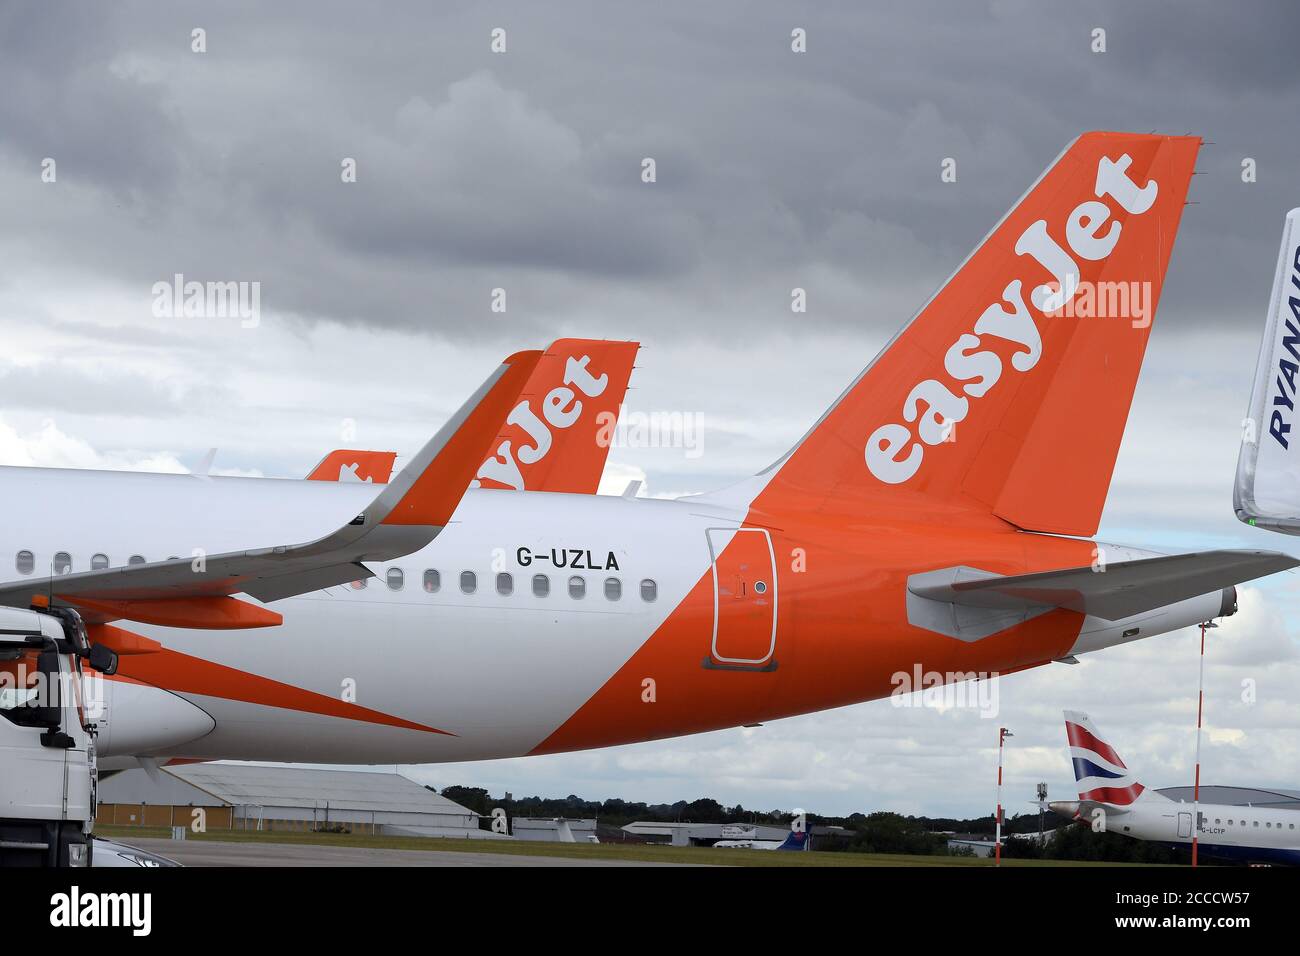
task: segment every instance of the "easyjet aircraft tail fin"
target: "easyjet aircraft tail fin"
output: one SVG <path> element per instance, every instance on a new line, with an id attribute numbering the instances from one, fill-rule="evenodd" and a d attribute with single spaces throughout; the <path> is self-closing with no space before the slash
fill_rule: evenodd
<path id="1" fill-rule="evenodd" d="M 596 494 L 639 346 L 636 342 L 562 338 L 553 343 L 543 354 L 492 447 L 492 452 L 477 472 L 476 485 L 485 488 Z"/>
<path id="2" fill-rule="evenodd" d="M 971 510 L 1000 517 L 1024 530 L 1088 536 L 1096 532 L 1200 143 L 1200 138 L 1093 132 L 1076 139 L 796 447 L 777 466 L 767 490 L 799 506 L 850 511 L 869 496 L 890 495 L 906 513 Z"/>
<path id="3" fill-rule="evenodd" d="M 635 342 L 561 338 L 552 344 L 543 354 L 491 448 L 493 452 L 477 472 L 475 487 L 585 494 L 595 494 L 600 483 L 620 409 L 625 397 L 639 344 Z M 308 476 L 308 480 L 388 483 L 393 470 L 396 452 L 340 449 L 329 452 Z"/>
<path id="4" fill-rule="evenodd" d="M 328 453 L 307 476 L 307 480 L 332 481 L 356 481 L 378 484 L 387 484 L 390 479 L 397 452 L 337 449 Z"/>

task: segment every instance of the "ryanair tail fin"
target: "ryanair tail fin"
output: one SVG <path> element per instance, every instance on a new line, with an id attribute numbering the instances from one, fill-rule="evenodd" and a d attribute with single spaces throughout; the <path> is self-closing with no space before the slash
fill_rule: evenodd
<path id="1" fill-rule="evenodd" d="M 1300 208 L 1291 210 L 1286 218 L 1248 414 L 1244 424 L 1235 486 L 1234 507 L 1239 519 L 1252 525 L 1289 534 L 1300 534 L 1300 430 L 1293 434 L 1296 423 L 1297 379 L 1300 375 Z"/>
<path id="2" fill-rule="evenodd" d="M 866 496 L 884 494 L 899 498 L 899 508 L 942 504 L 944 509 L 992 513 L 1024 530 L 1089 536 L 1098 525 L 1200 143 L 1200 138 L 1095 132 L 1077 138 L 787 457 L 778 462 L 767 490 L 816 507 L 850 509 Z"/>

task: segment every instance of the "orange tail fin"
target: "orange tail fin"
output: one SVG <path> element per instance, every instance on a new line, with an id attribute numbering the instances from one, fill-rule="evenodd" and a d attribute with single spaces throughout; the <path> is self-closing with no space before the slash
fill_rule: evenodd
<path id="1" fill-rule="evenodd" d="M 783 460 L 764 494 L 827 509 L 851 509 L 868 497 L 887 495 L 901 508 L 990 511 L 1021 529 L 1086 536 L 1096 532 L 1200 143 L 1200 138 L 1093 132 L 1076 139 L 956 272 Z"/>
<path id="2" fill-rule="evenodd" d="M 493 446 L 494 453 L 478 471 L 475 487 L 590 494 L 596 493 L 609 451 L 609 441 L 634 365 L 639 343 L 606 340 L 560 339 L 547 348 Z M 308 474 L 307 480 L 389 482 L 396 453 L 339 449 L 331 452 Z"/>
<path id="3" fill-rule="evenodd" d="M 306 480 L 335 481 L 358 481 L 386 485 L 391 478 L 396 452 L 337 449 L 327 454 L 308 476 Z"/>
<path id="4" fill-rule="evenodd" d="M 609 451 L 609 439 L 628 385 L 639 344 L 634 342 L 575 339 L 560 339 L 547 348 L 493 446 L 493 453 L 478 470 L 477 485 L 488 488 L 595 494 Z"/>

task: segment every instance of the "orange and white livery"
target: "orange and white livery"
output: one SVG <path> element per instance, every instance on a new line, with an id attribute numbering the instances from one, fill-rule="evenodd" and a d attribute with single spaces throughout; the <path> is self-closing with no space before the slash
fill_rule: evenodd
<path id="1" fill-rule="evenodd" d="M 21 606 L 42 592 L 96 614 L 101 640 L 127 647 L 111 689 L 102 753 L 125 764 L 141 756 L 371 763 L 469 760 L 594 748 L 742 725 L 889 696 L 899 673 L 1004 674 L 1231 614 L 1237 583 L 1298 564 L 1279 553 L 1212 551 L 1170 556 L 1093 542 L 1200 142 L 1196 138 L 1090 132 L 1074 141 L 950 279 L 787 455 L 760 474 L 719 492 L 674 501 L 465 487 L 507 473 L 510 461 L 563 467 L 555 442 L 578 403 L 605 399 L 592 364 L 583 373 L 558 359 L 546 393 L 524 394 L 528 378 L 547 360 L 535 352 L 514 356 L 382 491 L 360 482 L 212 478 L 18 468 L 0 469 L 9 514 L 0 531 L 0 553 L 25 553 L 0 595 Z M 1124 283 L 1130 307 L 1113 316 L 1073 309 L 1108 284 Z"/>
<path id="2" fill-rule="evenodd" d="M 475 477 L 475 487 L 585 494 L 596 494 L 610 448 L 610 434 L 627 390 L 639 345 L 634 342 L 561 338 L 545 350 Z M 306 478 L 310 480 L 388 483 L 395 463 L 396 452 L 340 449 L 329 452 Z"/>

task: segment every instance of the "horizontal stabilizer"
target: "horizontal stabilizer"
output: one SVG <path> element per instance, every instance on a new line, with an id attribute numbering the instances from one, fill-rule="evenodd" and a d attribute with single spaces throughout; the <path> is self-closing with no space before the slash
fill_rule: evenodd
<path id="1" fill-rule="evenodd" d="M 1014 611 L 1038 608 L 1065 608 L 1111 621 L 1125 618 L 1300 565 L 1300 560 L 1273 551 L 1219 550 L 1110 563 L 1099 569 L 1088 566 L 1020 575 L 1002 576 L 966 567 L 946 569 L 948 581 L 939 581 L 940 572 L 928 572 L 922 581 L 909 582 L 909 590 L 918 597 L 957 605 Z"/>

